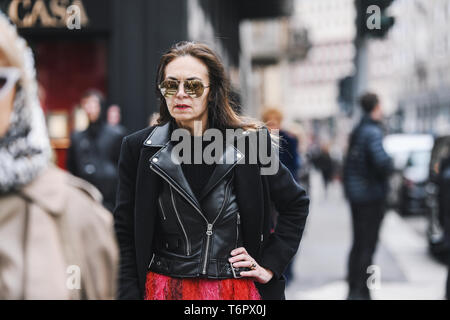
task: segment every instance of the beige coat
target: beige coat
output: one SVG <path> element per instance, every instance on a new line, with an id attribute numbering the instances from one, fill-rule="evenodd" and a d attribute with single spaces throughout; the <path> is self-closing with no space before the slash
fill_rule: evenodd
<path id="1" fill-rule="evenodd" d="M 52 166 L 32 182 L 18 192 L 6 195 L 0 195 L 0 299 L 113 299 L 115 295 L 118 253 L 113 227 L 112 215 L 101 206 L 101 196 L 97 189 L 88 183 Z"/>

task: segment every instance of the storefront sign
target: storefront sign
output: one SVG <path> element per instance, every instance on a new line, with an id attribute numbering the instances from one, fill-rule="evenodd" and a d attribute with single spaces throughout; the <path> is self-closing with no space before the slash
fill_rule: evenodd
<path id="1" fill-rule="evenodd" d="M 82 0 L 51 0 L 47 1 L 41 0 L 12 0 L 9 5 L 8 10 L 8 14 L 10 18 L 18 27 L 23 28 L 43 27 L 46 28 L 66 28 L 73 29 L 74 24 L 83 27 L 89 25 L 89 20 Z"/>

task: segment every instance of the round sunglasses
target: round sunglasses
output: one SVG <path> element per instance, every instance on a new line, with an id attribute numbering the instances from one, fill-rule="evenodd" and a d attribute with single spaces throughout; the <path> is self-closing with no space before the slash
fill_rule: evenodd
<path id="1" fill-rule="evenodd" d="M 20 69 L 19 69 L 15 67 L 0 67 L 0 99 L 10 91 L 14 86 L 19 79 L 20 77 Z"/>
<path id="2" fill-rule="evenodd" d="M 173 79 L 169 79 L 164 81 L 158 86 L 162 95 L 166 98 L 174 96 L 178 91 L 179 86 L 181 82 L 183 82 L 183 86 L 184 92 L 193 98 L 198 98 L 202 96 L 204 92 L 204 89 L 210 87 L 204 85 L 201 80 L 185 80 L 183 81 Z"/>

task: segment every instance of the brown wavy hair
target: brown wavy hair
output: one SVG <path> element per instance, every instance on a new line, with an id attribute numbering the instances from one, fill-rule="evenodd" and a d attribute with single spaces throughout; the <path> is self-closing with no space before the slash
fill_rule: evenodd
<path id="1" fill-rule="evenodd" d="M 238 115 L 233 108 L 233 103 L 230 99 L 230 82 L 226 74 L 224 66 L 217 54 L 205 44 L 193 42 L 182 41 L 177 43 L 173 46 L 162 56 L 157 70 L 156 85 L 156 93 L 160 103 L 160 110 L 157 124 L 162 125 L 174 119 L 169 112 L 165 99 L 157 87 L 165 78 L 165 70 L 167 65 L 177 57 L 190 56 L 197 58 L 205 64 L 208 70 L 210 85 L 210 89 L 208 101 L 208 120 L 211 127 L 221 130 L 232 128 L 234 129 L 241 128 L 245 130 L 252 129 L 257 129 L 262 127 L 262 123 L 251 118 Z"/>

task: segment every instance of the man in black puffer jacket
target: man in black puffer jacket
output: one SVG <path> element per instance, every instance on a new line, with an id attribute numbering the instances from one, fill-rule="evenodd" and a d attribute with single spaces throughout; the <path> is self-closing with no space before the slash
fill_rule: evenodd
<path id="1" fill-rule="evenodd" d="M 375 251 L 380 227 L 384 214 L 384 205 L 388 190 L 388 178 L 393 169 L 392 161 L 385 151 L 382 144 L 383 132 L 380 122 L 383 116 L 377 95 L 371 93 L 367 93 L 360 98 L 360 104 L 364 112 L 362 119 L 350 136 L 349 148 L 344 167 L 344 187 L 346 196 L 350 203 L 353 223 L 353 244 L 349 259 L 348 272 L 349 292 L 348 299 L 370 299 L 370 293 L 367 283 L 369 275 L 367 269 L 372 263 L 372 258 Z"/>

